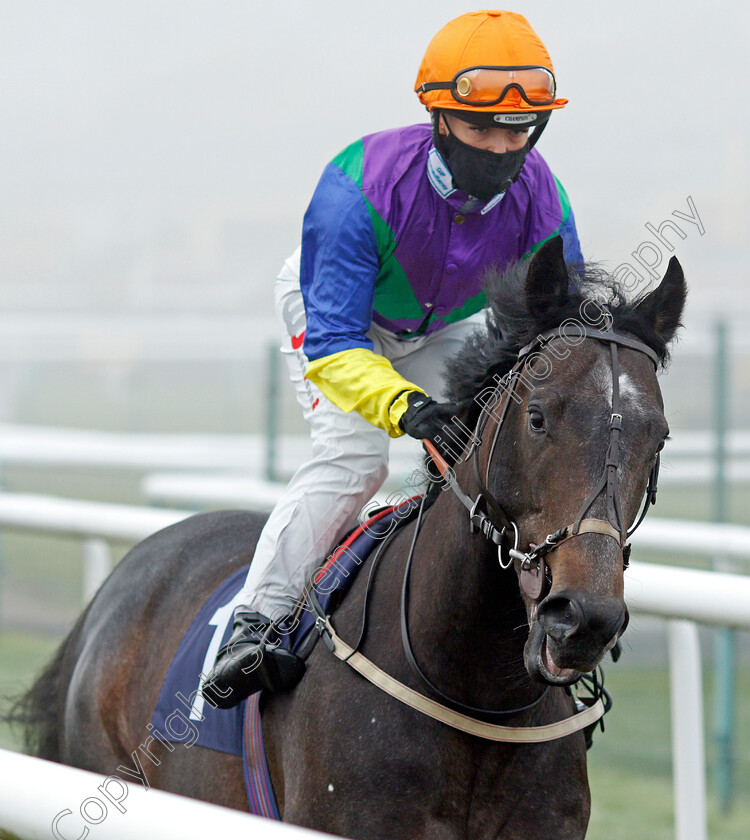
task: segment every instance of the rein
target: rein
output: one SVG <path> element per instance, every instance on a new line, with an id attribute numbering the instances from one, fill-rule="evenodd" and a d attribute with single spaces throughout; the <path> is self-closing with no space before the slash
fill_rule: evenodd
<path id="1" fill-rule="evenodd" d="M 546 592 L 547 572 L 544 557 L 569 540 L 587 533 L 601 534 L 616 540 L 623 554 L 623 567 L 627 568 L 630 550 L 627 540 L 639 526 L 656 498 L 659 464 L 658 454 L 650 474 L 643 506 L 635 524 L 628 529 L 624 524 L 620 502 L 618 471 L 620 464 L 619 441 L 622 424 L 620 406 L 618 346 L 632 349 L 647 355 L 657 369 L 657 354 L 643 342 L 612 332 L 577 327 L 574 331 L 564 325 L 541 335 L 520 350 L 514 367 L 500 382 L 496 390 L 498 401 L 504 389 L 508 394 L 492 438 L 484 481 L 479 468 L 478 452 L 490 412 L 483 410 L 479 417 L 468 455 L 473 458 L 475 474 L 482 492 L 473 500 L 460 487 L 453 471 L 430 441 L 422 441 L 446 484 L 468 510 L 471 533 L 478 532 L 497 546 L 500 566 L 506 570 L 514 559 L 522 564 L 518 582 L 531 600 L 540 600 Z M 609 426 L 609 444 L 602 476 L 582 504 L 574 521 L 547 535 L 539 545 L 529 544 L 529 551 L 520 551 L 520 530 L 488 488 L 490 469 L 498 439 L 523 370 L 531 357 L 554 338 L 594 339 L 609 344 L 612 370 L 612 408 Z M 587 702 L 576 697 L 576 714 L 551 724 L 528 727 L 507 727 L 474 718 L 473 713 L 488 716 L 517 713 L 533 707 L 545 696 L 549 686 L 533 703 L 511 710 L 497 711 L 474 708 L 453 700 L 435 687 L 418 666 L 410 642 L 408 628 L 408 587 L 410 567 L 420 527 L 424 500 L 422 500 L 405 570 L 401 601 L 401 630 L 405 654 L 412 669 L 431 690 L 450 705 L 445 705 L 414 690 L 384 672 L 358 651 L 365 631 L 367 594 L 365 600 L 365 623 L 357 645 L 353 648 L 340 638 L 311 589 L 308 598 L 317 615 L 315 628 L 336 657 L 347 663 L 369 681 L 399 701 L 451 727 L 488 740 L 513 743 L 539 743 L 554 740 L 592 726 L 604 715 L 608 707 L 603 698 L 609 699 L 603 689 Z M 607 520 L 585 516 L 605 488 L 607 493 Z M 501 528 L 481 509 L 484 501 L 502 522 Z M 510 530 L 514 535 L 512 548 L 506 544 Z"/>
<path id="2" fill-rule="evenodd" d="M 576 705 L 584 706 L 584 710 L 562 720 L 546 725 L 527 727 L 509 727 L 490 723 L 465 715 L 431 699 L 398 681 L 383 671 L 371 661 L 353 649 L 337 635 L 329 617 L 320 614 L 316 622 L 316 627 L 331 651 L 337 658 L 347 663 L 370 682 L 396 699 L 417 711 L 460 731 L 491 741 L 510 743 L 540 743 L 555 740 L 594 725 L 605 714 L 605 706 L 600 696 L 591 707 L 585 707 L 581 700 Z"/>
<path id="3" fill-rule="evenodd" d="M 408 662 L 413 671 L 430 690 L 453 709 L 464 714 L 477 715 L 492 717 L 515 714 L 533 708 L 544 698 L 550 686 L 546 687 L 536 699 L 527 705 L 507 710 L 492 710 L 471 706 L 451 698 L 442 691 L 424 674 L 417 661 L 411 643 L 408 622 L 409 588 L 410 571 L 417 539 L 420 531 L 424 502 L 424 496 L 420 505 L 417 519 L 405 567 L 402 586 L 400 616 L 402 643 L 403 649 Z"/>

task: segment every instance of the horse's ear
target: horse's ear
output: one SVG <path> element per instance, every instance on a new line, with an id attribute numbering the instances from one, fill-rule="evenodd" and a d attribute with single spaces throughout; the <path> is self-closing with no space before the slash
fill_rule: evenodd
<path id="1" fill-rule="evenodd" d="M 563 241 L 561 236 L 557 236 L 544 243 L 531 259 L 526 277 L 526 294 L 527 308 L 531 316 L 538 319 L 544 317 L 547 313 L 558 310 L 565 304 L 568 296 L 568 272 L 563 253 Z"/>
<path id="2" fill-rule="evenodd" d="M 643 298 L 637 305 L 637 310 L 649 319 L 655 331 L 666 344 L 672 340 L 676 331 L 681 325 L 681 319 L 686 301 L 687 289 L 683 271 L 677 258 L 673 256 L 670 260 L 665 274 L 658 287 Z"/>

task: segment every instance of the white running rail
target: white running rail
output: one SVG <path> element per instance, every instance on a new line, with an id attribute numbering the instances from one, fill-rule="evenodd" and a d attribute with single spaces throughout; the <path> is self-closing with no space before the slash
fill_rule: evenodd
<path id="1" fill-rule="evenodd" d="M 252 476 L 259 474 L 264 463 L 266 442 L 264 435 L 183 434 L 131 433 L 0 423 L 0 465 L 37 465 L 92 469 L 159 470 L 230 470 Z M 664 454 L 660 480 L 662 484 L 705 484 L 715 479 L 716 466 L 712 456 L 716 449 L 715 434 L 705 431 L 677 431 Z M 727 480 L 731 483 L 750 483 L 750 431 L 730 431 L 727 435 Z M 290 475 L 311 453 L 309 437 L 297 435 L 281 435 L 278 439 L 278 470 Z M 391 442 L 391 471 L 398 475 L 407 474 L 418 466 L 419 444 L 406 437 Z"/>
<path id="2" fill-rule="evenodd" d="M 746 576 L 632 562 L 626 576 L 626 599 L 632 611 L 668 618 L 672 708 L 672 736 L 675 779 L 675 805 L 677 840 L 706 840 L 707 836 L 700 648 L 696 622 L 750 629 L 750 576 Z M 0 493 L 0 527 L 35 532 L 53 533 L 82 538 L 87 547 L 87 598 L 94 592 L 111 566 L 104 540 L 137 541 L 156 530 L 192 515 L 186 511 L 160 510 L 21 494 Z M 653 519 L 644 524 L 635 542 L 638 547 L 700 551 L 712 557 L 718 550 L 736 559 L 750 559 L 750 528 Z M 2 776 L 15 778 L 13 771 Z M 2 790 L 0 803 L 6 801 Z"/>
<path id="3" fill-rule="evenodd" d="M 100 840 L 145 840 L 152 837 L 161 840 L 184 840 L 188 838 L 256 838 L 260 840 L 314 840 L 331 836 L 149 788 L 133 781 L 127 782 L 117 775 L 104 776 L 0 749 L 0 764 L 3 780 L 0 786 L 0 828 L 14 833 L 24 840 L 43 840 L 94 837 Z"/>

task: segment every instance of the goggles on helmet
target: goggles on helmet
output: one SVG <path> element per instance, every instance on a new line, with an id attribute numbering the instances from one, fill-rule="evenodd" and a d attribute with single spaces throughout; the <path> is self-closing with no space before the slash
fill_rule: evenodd
<path id="1" fill-rule="evenodd" d="M 450 82 L 427 82 L 422 84 L 417 92 L 425 92 L 433 90 L 448 89 L 458 103 L 480 106 L 491 106 L 500 103 L 511 90 L 516 90 L 527 104 L 534 106 L 551 105 L 555 100 L 556 85 L 554 75 L 549 69 L 539 66 L 481 66 L 466 68 L 458 72 Z"/>

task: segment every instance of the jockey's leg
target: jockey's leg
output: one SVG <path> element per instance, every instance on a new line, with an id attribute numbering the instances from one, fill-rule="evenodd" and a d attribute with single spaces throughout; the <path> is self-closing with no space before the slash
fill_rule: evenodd
<path id="1" fill-rule="evenodd" d="M 287 614 L 308 583 L 313 572 L 340 538 L 355 525 L 362 507 L 381 486 L 386 477 L 389 439 L 385 431 L 376 428 L 355 413 L 345 413 L 330 402 L 304 375 L 308 363 L 300 344 L 306 324 L 296 268 L 295 254 L 285 265 L 276 284 L 276 306 L 285 327 L 282 350 L 297 397 L 311 432 L 312 458 L 298 469 L 272 513 L 260 537 L 244 587 L 247 605 L 275 620 Z"/>
<path id="2" fill-rule="evenodd" d="M 276 304 L 286 328 L 282 348 L 302 411 L 311 428 L 313 458 L 297 470 L 261 533 L 244 587 L 244 606 L 236 609 L 234 633 L 219 655 L 204 689 L 208 694 L 215 685 L 217 700 L 231 690 L 223 705 L 234 705 L 259 688 L 275 690 L 292 687 L 302 675 L 305 665 L 290 653 L 273 647 L 278 640 L 269 624 L 287 617 L 317 568 L 325 562 L 327 553 L 356 523 L 361 508 L 381 486 L 387 474 L 388 438 L 386 432 L 373 426 L 356 414 L 343 412 L 326 399 L 318 389 L 304 377 L 307 361 L 301 346 L 305 322 L 301 297 L 292 259 L 287 261 L 276 284 Z"/>
<path id="3" fill-rule="evenodd" d="M 270 516 L 260 536 L 244 588 L 248 605 L 273 619 L 288 615 L 316 568 L 326 561 L 328 553 L 345 533 L 353 527 L 363 506 L 381 486 L 387 474 L 388 437 L 385 432 L 372 426 L 356 414 L 346 414 L 332 404 L 313 385 L 310 390 L 314 407 L 311 420 L 313 458 L 298 469 Z M 286 358 L 291 369 L 297 367 L 297 358 Z"/>

